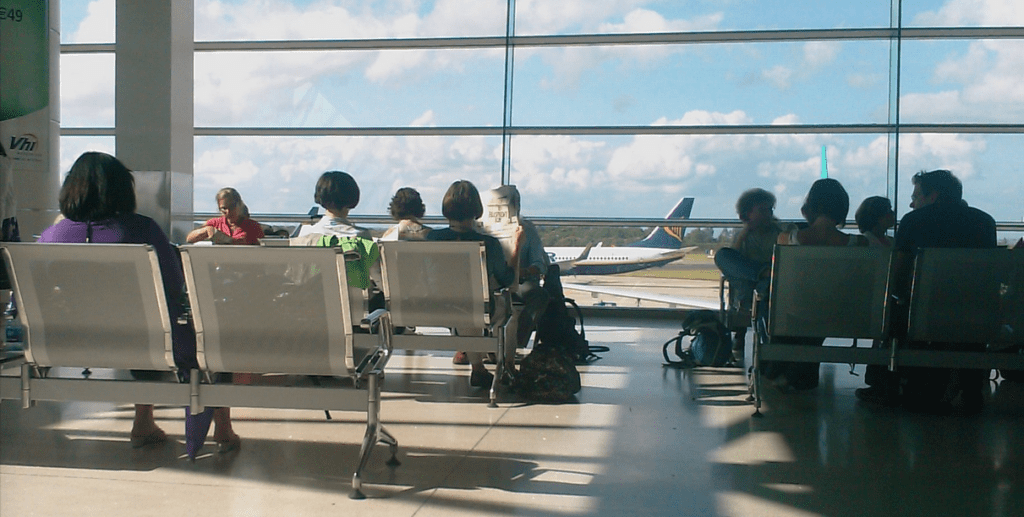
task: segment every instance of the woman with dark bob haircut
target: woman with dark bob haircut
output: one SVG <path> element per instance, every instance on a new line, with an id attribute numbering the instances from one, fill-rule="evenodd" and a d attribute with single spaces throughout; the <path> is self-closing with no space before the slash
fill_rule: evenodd
<path id="1" fill-rule="evenodd" d="M 348 219 L 349 212 L 358 205 L 360 198 L 360 190 L 354 178 L 348 173 L 341 171 L 329 171 L 322 174 L 316 183 L 313 200 L 328 212 L 315 224 L 302 226 L 299 236 L 316 235 L 323 235 L 343 237 L 358 237 L 366 239 L 372 239 L 369 230 L 352 224 Z"/>
<path id="2" fill-rule="evenodd" d="M 449 223 L 449 228 L 431 231 L 427 236 L 427 240 L 438 241 L 476 241 L 485 243 L 486 266 L 489 277 L 494 279 L 490 286 L 493 289 L 508 287 L 515 281 L 520 251 L 524 235 L 521 226 L 517 228 L 512 256 L 506 261 L 501 243 L 492 236 L 482 234 L 477 231 L 477 221 L 483 214 L 483 207 L 478 190 L 471 182 L 463 180 L 452 183 L 442 200 L 442 213 Z M 469 359 L 472 369 L 469 383 L 473 387 L 489 387 L 494 380 L 493 375 L 488 372 L 483 363 L 483 353 L 468 353 Z"/>
<path id="3" fill-rule="evenodd" d="M 844 224 L 849 210 L 849 197 L 845 189 L 836 179 L 824 178 L 816 181 L 812 184 L 801 210 L 809 225 L 805 229 L 792 228 L 779 234 L 778 244 L 790 245 L 845 246 L 867 246 L 867 239 L 861 235 L 851 235 L 837 229 Z M 819 363 L 807 362 L 766 361 L 762 362 L 762 374 L 784 392 L 806 390 L 816 388 L 819 382 Z M 821 346 L 824 339 L 785 337 L 772 336 L 773 342 L 811 346 Z M 767 315 L 767 309 L 761 313 Z"/>
<path id="4" fill-rule="evenodd" d="M 65 218 L 42 232 L 38 242 L 53 243 L 126 243 L 151 245 L 157 254 L 171 321 L 177 321 L 183 310 L 180 303 L 180 296 L 184 288 L 184 279 L 180 259 L 163 231 L 151 218 L 135 213 L 136 201 L 133 176 L 130 170 L 115 157 L 101 152 L 86 152 L 76 160 L 64 182 L 59 195 L 60 211 Z M 167 435 L 155 423 L 152 405 L 136 405 L 131 438 L 131 445 L 136 448 L 164 442 Z M 217 423 L 214 437 L 222 450 L 238 448 L 241 439 L 232 430 L 229 408 L 212 409 L 203 414 L 190 417 L 185 426 L 205 419 L 207 430 L 211 416 Z M 195 334 L 191 327 L 172 325 L 172 338 L 174 359 L 178 368 L 187 371 L 197 367 Z M 201 440 L 193 447 L 197 450 L 202 444 Z M 189 450 L 190 457 L 194 457 L 195 451 Z"/>
<path id="5" fill-rule="evenodd" d="M 330 171 L 323 174 L 319 179 L 316 185 L 314 197 L 314 201 L 328 210 L 336 211 L 355 208 L 358 204 L 360 199 L 360 190 L 354 178 L 347 173 L 339 171 Z"/>
<path id="6" fill-rule="evenodd" d="M 838 180 L 825 177 L 814 182 L 808 192 L 801 210 L 809 226 L 801 229 L 790 228 L 779 235 L 779 244 L 826 245 L 838 246 L 855 245 L 867 245 L 867 241 L 863 236 L 847 234 L 838 229 L 845 224 L 850 205 L 848 193 Z"/>
<path id="7" fill-rule="evenodd" d="M 392 198 L 389 207 L 390 216 L 399 223 L 390 228 L 382 235 L 381 240 L 422 240 L 432 230 L 420 222 L 425 213 L 425 206 L 418 191 L 408 187 L 399 188 Z"/>

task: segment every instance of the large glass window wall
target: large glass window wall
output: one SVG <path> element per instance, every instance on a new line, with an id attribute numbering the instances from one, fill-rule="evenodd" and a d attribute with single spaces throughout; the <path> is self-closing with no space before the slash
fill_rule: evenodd
<path id="1" fill-rule="evenodd" d="M 529 214 L 557 217 L 661 217 L 682 194 L 696 197 L 693 218 L 734 219 L 734 200 L 745 188 L 758 186 L 777 193 L 779 217 L 798 219 L 800 198 L 823 171 L 845 183 L 855 204 L 868 194 L 895 197 L 899 213 L 906 213 L 909 178 L 917 170 L 948 167 L 964 179 L 967 200 L 1005 222 L 1021 222 L 1022 181 L 1018 166 L 1024 100 L 1017 87 L 1024 79 L 1024 13 L 1009 0 L 916 0 L 821 4 L 817 2 L 602 2 L 555 0 L 372 1 L 195 0 L 195 209 L 213 212 L 212 192 L 230 182 L 244 189 L 254 213 L 305 213 L 314 179 L 327 168 L 352 171 L 364 188 L 364 200 L 355 213 L 383 214 L 394 188 L 413 185 L 425 193 L 429 214 L 437 215 L 442 190 L 454 179 L 472 179 L 483 189 L 505 182 L 519 184 Z M 62 0 L 62 167 L 70 162 L 90 137 L 112 142 L 114 0 Z M 514 37 L 506 39 L 508 6 L 515 7 Z"/>

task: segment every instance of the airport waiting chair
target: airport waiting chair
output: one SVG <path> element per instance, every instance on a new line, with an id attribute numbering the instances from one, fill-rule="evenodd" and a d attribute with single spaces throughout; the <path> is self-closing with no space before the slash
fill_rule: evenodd
<path id="1" fill-rule="evenodd" d="M 184 246 L 181 251 L 197 342 L 198 362 L 208 379 L 218 373 L 245 373 L 274 378 L 275 382 L 264 383 L 259 377 L 250 386 L 227 383 L 202 384 L 192 402 L 193 413 L 201 410 L 201 406 L 254 407 L 359 411 L 367 413 L 367 426 L 357 467 L 352 477 L 353 498 L 362 498 L 361 473 L 375 444 L 381 441 L 391 448 L 390 464 L 396 464 L 397 440 L 380 424 L 380 393 L 384 367 L 390 358 L 390 327 L 385 310 L 375 311 L 364 323 L 371 326 L 379 319 L 375 334 L 356 334 L 352 327 L 360 322 L 351 316 L 343 253 L 333 248 L 221 246 Z M 292 375 L 280 386 L 280 375 Z"/>
<path id="2" fill-rule="evenodd" d="M 489 406 L 496 407 L 496 388 L 504 373 L 505 339 L 511 308 L 511 296 L 506 288 L 493 295 L 488 286 L 484 243 L 480 242 L 389 241 L 381 244 L 383 287 L 391 323 L 397 327 L 440 327 L 454 330 L 451 335 L 396 334 L 392 337 L 394 348 L 401 349 L 481 352 L 494 352 L 499 359 L 489 395 Z"/>
<path id="3" fill-rule="evenodd" d="M 2 247 L 24 340 L 24 356 L 19 377 L 5 376 L 0 379 L 0 398 L 20 399 L 26 409 L 36 401 L 95 401 L 100 402 L 185 405 L 189 398 L 189 386 L 177 382 L 171 342 L 171 325 L 162 280 L 155 251 L 146 244 L 72 244 L 4 243 Z M 149 375 L 145 381 L 132 379 L 127 370 L 163 371 L 165 375 Z"/>
<path id="4" fill-rule="evenodd" d="M 889 317 L 892 305 L 889 298 L 891 251 L 885 248 L 867 247 L 780 246 L 775 247 L 772 265 L 772 275 L 766 315 L 756 314 L 757 328 L 755 335 L 753 378 L 752 379 L 755 415 L 759 415 L 762 399 L 761 376 L 763 361 L 821 362 L 893 365 L 893 348 L 857 347 L 857 338 L 888 343 Z M 815 347 L 775 343 L 774 338 L 781 337 L 846 338 L 855 340 L 852 347 L 829 346 Z M 756 311 L 764 304 L 755 304 Z"/>
<path id="5" fill-rule="evenodd" d="M 935 249 L 919 249 L 914 263 L 905 337 L 906 343 L 923 342 L 948 344 L 975 343 L 984 346 L 975 351 L 922 350 L 901 345 L 896 352 L 899 366 L 1024 370 L 1024 356 L 1018 352 L 1024 344 L 1024 249 L 1012 250 L 1004 248 L 984 249 Z"/>

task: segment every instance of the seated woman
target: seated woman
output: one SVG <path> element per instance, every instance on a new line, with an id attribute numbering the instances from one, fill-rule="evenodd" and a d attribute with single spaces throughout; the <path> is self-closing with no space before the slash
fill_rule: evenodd
<path id="1" fill-rule="evenodd" d="M 867 238 L 843 232 L 838 229 L 844 225 L 849 211 L 849 197 L 844 187 L 837 180 L 830 178 L 816 180 L 812 185 L 800 211 L 808 223 L 808 227 L 800 228 L 791 226 L 779 235 L 778 244 L 787 244 L 839 246 L 850 246 L 867 245 Z"/>
<path id="2" fill-rule="evenodd" d="M 520 250 L 523 239 L 522 226 L 515 231 L 512 256 L 506 261 L 501 243 L 494 237 L 477 232 L 477 220 L 483 216 L 483 206 L 478 190 L 470 181 L 462 180 L 453 183 L 447 191 L 442 201 L 442 214 L 448 221 L 450 227 L 431 231 L 427 236 L 427 240 L 436 241 L 476 241 L 485 243 L 486 265 L 488 274 L 491 279 L 490 285 L 492 289 L 508 287 L 515 282 Z M 468 354 L 471 367 L 470 385 L 474 387 L 486 387 L 492 385 L 493 377 L 486 369 L 483 362 L 483 354 L 477 353 Z"/>
<path id="3" fill-rule="evenodd" d="M 259 245 L 259 239 L 265 236 L 261 225 L 250 218 L 248 210 L 237 190 L 228 186 L 220 190 L 216 195 L 219 210 L 222 216 L 208 220 L 203 226 L 190 232 L 185 239 L 189 243 L 194 243 L 202 241 L 211 241 L 217 244 L 236 244 Z"/>
<path id="4" fill-rule="evenodd" d="M 831 246 L 867 246 L 867 239 L 859 235 L 848 234 L 839 230 L 840 226 L 844 224 L 849 210 L 849 197 L 843 186 L 836 179 L 826 178 L 817 180 L 811 186 L 801 210 L 808 224 L 805 228 L 793 227 L 779 234 L 778 244 Z M 762 374 L 783 391 L 804 390 L 816 388 L 819 381 L 819 362 L 806 362 L 764 361 L 762 365 Z M 813 338 L 799 338 L 773 337 L 774 342 L 815 346 L 821 346 L 824 340 Z M 767 310 L 762 312 L 767 317 Z"/>
<path id="5" fill-rule="evenodd" d="M 184 311 L 180 302 L 184 287 L 184 276 L 179 257 L 161 228 L 150 218 L 135 213 L 136 201 L 133 175 L 117 158 L 104 153 L 87 151 L 76 160 L 63 184 L 59 196 L 60 211 L 64 218 L 42 232 L 38 242 L 55 243 L 127 243 L 152 245 L 157 254 L 171 321 L 177 321 Z M 137 448 L 166 441 L 166 433 L 156 425 L 153 413 L 153 405 L 135 405 L 135 416 L 131 433 L 131 445 Z M 187 371 L 197 367 L 195 333 L 189 326 L 172 325 L 172 338 L 174 359 L 178 368 Z M 233 432 L 229 408 L 217 408 L 211 412 L 216 425 L 214 436 L 222 451 L 237 449 L 241 439 Z M 194 457 L 194 451 L 190 450 L 190 457 Z M 186 421 L 187 429 L 192 422 Z M 205 429 L 201 436 L 205 440 Z"/>
<path id="6" fill-rule="evenodd" d="M 881 196 L 870 196 L 863 201 L 855 213 L 855 220 L 861 233 L 867 240 L 870 246 L 877 246 L 892 247 L 892 241 L 885 233 L 895 226 L 895 215 L 890 200 Z"/>
<path id="7" fill-rule="evenodd" d="M 349 286 L 364 289 L 371 289 L 381 285 L 380 255 L 378 245 L 373 241 L 369 230 L 352 224 L 348 219 L 349 212 L 359 204 L 360 190 L 355 180 L 350 174 L 340 171 L 328 171 L 321 175 L 315 187 L 314 201 L 325 209 L 326 213 L 316 224 L 303 226 L 297 238 L 293 240 L 293 245 L 335 246 L 340 245 L 342 240 L 348 241 L 342 247 L 348 249 L 356 249 L 360 255 L 360 260 L 346 262 L 347 277 Z M 370 311 L 383 306 L 383 294 L 371 295 L 369 307 Z"/>
<path id="8" fill-rule="evenodd" d="M 407 187 L 403 187 L 398 190 L 392 198 L 388 208 L 392 218 L 399 222 L 390 228 L 382 235 L 381 240 L 424 240 L 431 229 L 420 222 L 425 213 L 425 206 L 417 190 Z"/>

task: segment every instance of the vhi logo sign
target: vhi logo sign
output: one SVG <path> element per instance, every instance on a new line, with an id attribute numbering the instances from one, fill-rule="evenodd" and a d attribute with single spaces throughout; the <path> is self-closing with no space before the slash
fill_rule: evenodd
<path id="1" fill-rule="evenodd" d="M 11 136 L 8 148 L 13 151 L 30 152 L 34 152 L 39 141 L 37 136 L 33 134 L 25 134 L 20 136 Z"/>

